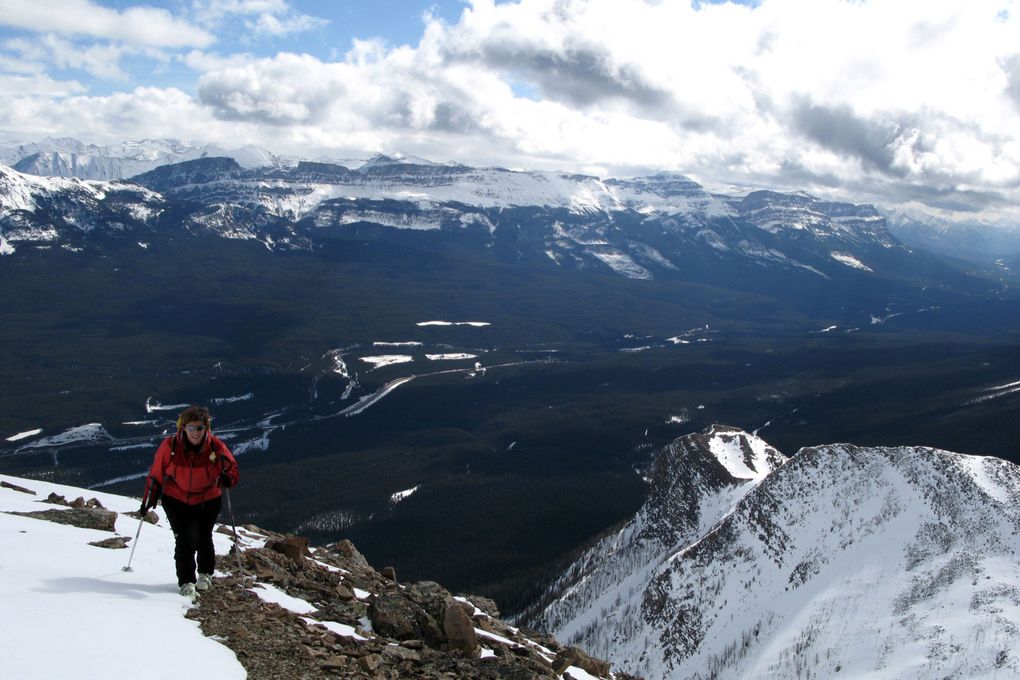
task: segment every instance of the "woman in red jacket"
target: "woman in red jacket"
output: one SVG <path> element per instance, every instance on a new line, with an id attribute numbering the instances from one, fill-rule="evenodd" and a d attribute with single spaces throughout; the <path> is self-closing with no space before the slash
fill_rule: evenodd
<path id="1" fill-rule="evenodd" d="M 194 600 L 196 594 L 211 587 L 215 561 L 212 532 L 221 507 L 221 489 L 236 486 L 239 477 L 236 459 L 224 442 L 210 433 L 210 412 L 204 407 L 190 406 L 181 413 L 177 422 L 178 432 L 163 441 L 158 448 L 148 476 L 141 509 L 143 514 L 156 505 L 160 497 L 175 537 L 175 564 L 181 594 Z M 196 554 L 198 574 L 196 578 Z"/>

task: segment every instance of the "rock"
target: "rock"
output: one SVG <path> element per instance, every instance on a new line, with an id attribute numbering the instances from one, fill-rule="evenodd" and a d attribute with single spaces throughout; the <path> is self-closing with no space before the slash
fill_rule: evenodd
<path id="1" fill-rule="evenodd" d="M 283 541 L 270 541 L 267 545 L 270 549 L 283 554 L 300 566 L 306 557 L 310 557 L 309 542 L 307 538 L 292 536 L 287 536 Z"/>
<path id="2" fill-rule="evenodd" d="M 558 675 L 562 675 L 568 667 L 573 666 L 581 669 L 590 674 L 600 677 L 605 677 L 609 675 L 610 663 L 590 656 L 576 647 L 569 647 L 558 653 L 553 663 L 553 669 Z"/>
<path id="3" fill-rule="evenodd" d="M 500 618 L 500 612 L 497 605 L 492 599 L 476 595 L 464 595 L 463 598 L 466 599 L 477 608 L 487 615 L 492 618 Z"/>
<path id="4" fill-rule="evenodd" d="M 381 656 L 377 654 L 369 654 L 358 659 L 358 664 L 361 669 L 366 672 L 371 673 L 377 670 L 383 664 L 383 660 Z"/>
<path id="5" fill-rule="evenodd" d="M 357 599 L 352 589 L 342 583 L 335 586 L 334 591 L 339 599 L 348 602 Z"/>
<path id="6" fill-rule="evenodd" d="M 400 640 L 415 638 L 419 637 L 420 629 L 418 622 L 422 610 L 400 594 L 383 594 L 377 597 L 369 608 L 369 617 L 372 623 L 373 630 L 379 635 Z"/>
<path id="7" fill-rule="evenodd" d="M 132 539 L 129 537 L 118 536 L 105 539 L 99 541 L 89 542 L 89 545 L 110 549 L 123 549 L 127 547 L 127 543 Z"/>
<path id="8" fill-rule="evenodd" d="M 478 642 L 473 623 L 471 618 L 459 602 L 450 596 L 447 600 L 443 617 L 443 632 L 451 649 L 461 652 L 465 657 L 472 658 L 478 655 Z"/>
<path id="9" fill-rule="evenodd" d="M 36 492 L 20 486 L 10 483 L 6 481 L 0 481 L 0 487 L 7 488 L 16 491 L 32 495 L 36 495 Z"/>
<path id="10" fill-rule="evenodd" d="M 371 568 L 366 558 L 358 551 L 350 540 L 344 539 L 334 544 L 330 549 L 350 561 L 359 566 L 366 568 Z"/>
<path id="11" fill-rule="evenodd" d="M 347 656 L 339 655 L 334 655 L 323 660 L 320 664 L 320 668 L 327 671 L 334 670 L 341 671 L 349 669 L 349 659 Z"/>
<path id="12" fill-rule="evenodd" d="M 69 504 L 63 496 L 54 492 L 50 493 L 45 502 L 59 505 L 68 506 Z"/>
<path id="13" fill-rule="evenodd" d="M 403 661 L 420 662 L 422 657 L 418 651 L 401 646 L 387 645 L 382 650 L 382 655 L 389 658 L 394 663 Z"/>
<path id="14" fill-rule="evenodd" d="M 136 510 L 125 513 L 124 514 L 135 519 L 143 520 L 148 523 L 154 525 L 158 524 L 159 520 L 159 515 L 153 510 L 148 510 L 144 516 L 138 511 Z"/>
<path id="15" fill-rule="evenodd" d="M 42 511 L 22 512 L 9 512 L 9 514 L 34 518 L 77 527 L 114 532 L 117 513 L 102 509 L 80 508 L 74 508 L 66 510 L 51 509 Z"/>
<path id="16" fill-rule="evenodd" d="M 380 572 L 381 576 L 395 583 L 397 582 L 397 578 L 395 568 L 391 566 L 388 566 L 383 568 Z"/>

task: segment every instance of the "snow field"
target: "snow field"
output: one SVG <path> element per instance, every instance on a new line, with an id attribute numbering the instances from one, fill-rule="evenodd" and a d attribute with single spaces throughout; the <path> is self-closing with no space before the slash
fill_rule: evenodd
<path id="1" fill-rule="evenodd" d="M 0 648 L 5 678 L 98 678 L 133 680 L 141 674 L 148 678 L 175 680 L 185 677 L 245 678 L 245 672 L 229 649 L 202 635 L 198 623 L 183 618 L 189 604 L 178 593 L 173 564 L 173 539 L 160 509 L 161 523 L 157 526 L 143 524 L 130 572 L 124 572 L 131 550 L 109 550 L 88 545 L 88 541 L 110 538 L 110 532 L 82 529 L 0 512 L 0 619 L 5 622 Z M 0 510 L 26 512 L 62 507 L 40 502 L 53 491 L 70 500 L 82 495 L 97 498 L 106 508 L 121 513 L 138 510 L 139 500 L 0 475 L 0 479 L 37 491 L 35 496 L 0 487 Z M 116 523 L 117 535 L 134 537 L 140 522 L 120 513 Z M 230 538 L 213 534 L 218 554 L 227 552 Z M 168 650 L 174 650 L 172 664 L 155 662 L 167 658 Z"/>

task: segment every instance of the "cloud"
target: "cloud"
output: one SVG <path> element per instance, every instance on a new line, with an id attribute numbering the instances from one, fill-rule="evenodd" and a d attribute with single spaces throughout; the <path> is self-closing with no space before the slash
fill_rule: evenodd
<path id="1" fill-rule="evenodd" d="M 148 7 L 132 7 L 119 11 L 99 6 L 88 0 L 4 0 L 0 24 L 37 32 L 89 37 L 142 46 L 163 47 L 206 47 L 214 41 L 213 35 L 203 29 L 175 17 L 166 10 Z"/>
<path id="2" fill-rule="evenodd" d="M 1007 57 L 1002 60 L 1002 64 L 1007 78 L 1007 86 L 1006 90 L 1009 97 L 1015 106 L 1018 112 L 1020 112 L 1020 54 L 1015 54 Z"/>
<path id="3" fill-rule="evenodd" d="M 830 107 L 816 105 L 808 101 L 795 102 L 792 117 L 792 129 L 814 142 L 839 154 L 846 154 L 859 159 L 871 168 L 902 175 L 903 169 L 894 169 L 897 151 L 896 147 L 906 126 L 899 122 L 864 119 L 854 114 L 849 106 Z"/>
<path id="4" fill-rule="evenodd" d="M 279 36 L 303 32 L 320 28 L 329 23 L 324 19 L 301 13 L 293 9 L 286 0 L 194 0 L 192 7 L 193 12 L 198 21 L 204 25 L 215 28 L 237 17 L 243 17 L 243 22 L 246 28 L 255 35 Z"/>
<path id="5" fill-rule="evenodd" d="M 83 46 L 51 34 L 34 41 L 23 39 L 15 39 L 5 42 L 4 47 L 21 55 L 23 59 L 37 63 L 41 69 L 43 63 L 50 63 L 62 69 L 77 69 L 101 78 L 122 79 L 127 78 L 120 66 L 120 60 L 125 54 L 139 52 L 121 45 L 99 44 Z"/>

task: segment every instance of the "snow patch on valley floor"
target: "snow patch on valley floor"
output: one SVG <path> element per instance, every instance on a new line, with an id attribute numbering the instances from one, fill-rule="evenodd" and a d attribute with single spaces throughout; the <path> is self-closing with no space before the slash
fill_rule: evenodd
<path id="1" fill-rule="evenodd" d="M 426 359 L 433 361 L 456 360 L 476 359 L 478 355 L 466 353 L 445 353 L 443 354 L 426 354 Z"/>
<path id="2" fill-rule="evenodd" d="M 152 396 L 146 399 L 145 408 L 147 413 L 152 413 L 158 411 L 179 411 L 191 405 L 187 403 L 164 405 L 158 401 L 153 401 Z"/>
<path id="3" fill-rule="evenodd" d="M 460 322 L 438 321 L 426 321 L 422 322 L 418 322 L 416 325 L 420 327 L 435 326 L 462 326 L 483 327 L 490 326 L 491 322 L 470 321 Z"/>
<path id="4" fill-rule="evenodd" d="M 220 405 L 250 400 L 254 398 L 254 394 L 251 392 L 239 396 L 211 399 L 211 403 L 215 405 Z"/>
<path id="5" fill-rule="evenodd" d="M 42 428 L 35 429 L 19 433 L 6 438 L 6 441 L 10 442 L 14 442 L 29 438 L 37 435 L 43 432 Z"/>
<path id="6" fill-rule="evenodd" d="M 100 423 L 91 423 L 68 429 L 62 433 L 26 444 L 25 448 L 38 448 L 50 446 L 59 446 L 79 442 L 97 442 L 112 441 L 113 438 Z"/>
<path id="7" fill-rule="evenodd" d="M 964 402 L 964 405 L 972 405 L 999 398 L 1020 392 L 1020 381 L 1016 381 L 1009 383 L 984 389 L 982 392 L 987 393 L 983 396 L 977 397 L 968 401 Z"/>
<path id="8" fill-rule="evenodd" d="M 370 364 L 374 370 L 385 366 L 413 362 L 413 357 L 409 355 L 380 355 L 376 356 L 361 357 L 360 361 Z"/>
<path id="9" fill-rule="evenodd" d="M 421 486 L 417 485 L 412 488 L 397 492 L 391 495 L 389 504 L 394 505 L 404 500 L 416 492 Z"/>

